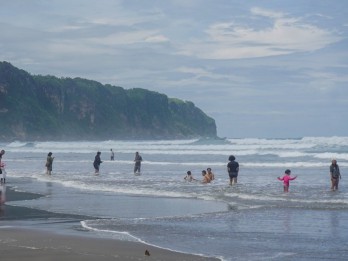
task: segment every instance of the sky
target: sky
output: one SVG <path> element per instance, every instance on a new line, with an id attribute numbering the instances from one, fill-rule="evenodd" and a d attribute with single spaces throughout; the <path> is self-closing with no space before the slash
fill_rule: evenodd
<path id="1" fill-rule="evenodd" d="M 80 77 L 126 88 L 142 88 L 166 94 L 168 97 L 191 101 L 216 121 L 218 136 L 232 138 L 296 138 L 312 136 L 348 136 L 348 1 L 342 0 L 160 0 L 10 0 L 0 0 L 0 61 L 5 61 L 34 75 L 53 75 L 59 77 Z"/>

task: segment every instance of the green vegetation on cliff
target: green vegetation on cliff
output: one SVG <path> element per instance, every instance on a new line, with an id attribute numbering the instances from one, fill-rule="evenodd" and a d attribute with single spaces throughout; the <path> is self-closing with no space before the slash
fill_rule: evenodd
<path id="1" fill-rule="evenodd" d="M 7 62 L 0 62 L 0 119 L 1 125 L 0 140 L 76 140 L 91 139 L 95 140 L 110 139 L 166 139 L 204 137 L 216 137 L 216 128 L 215 121 L 204 113 L 191 102 L 168 98 L 166 95 L 144 89 L 136 88 L 127 90 L 121 87 L 105 85 L 95 81 L 78 78 L 59 78 L 52 76 L 34 76 L 13 66 Z"/>

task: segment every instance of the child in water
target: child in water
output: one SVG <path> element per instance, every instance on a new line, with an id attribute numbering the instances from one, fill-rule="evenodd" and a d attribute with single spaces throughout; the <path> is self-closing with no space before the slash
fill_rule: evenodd
<path id="1" fill-rule="evenodd" d="M 291 180 L 293 180 L 297 178 L 297 176 L 291 177 L 290 178 L 291 170 L 287 169 L 286 171 L 285 169 L 285 174 L 282 178 L 278 177 L 278 180 L 283 181 L 284 188 L 284 192 L 289 192 L 290 179 Z"/>
<path id="2" fill-rule="evenodd" d="M 191 171 L 187 171 L 187 174 L 184 178 L 185 180 L 190 182 L 194 180 L 197 180 L 193 178 Z"/>

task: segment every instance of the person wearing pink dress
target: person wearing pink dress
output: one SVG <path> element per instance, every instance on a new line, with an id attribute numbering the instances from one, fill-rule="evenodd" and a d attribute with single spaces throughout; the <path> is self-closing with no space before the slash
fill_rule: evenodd
<path id="1" fill-rule="evenodd" d="M 285 175 L 282 177 L 278 177 L 278 180 L 283 181 L 284 191 L 284 192 L 288 192 L 289 191 L 290 181 L 291 180 L 293 180 L 297 178 L 297 176 L 291 177 L 290 178 L 291 170 L 287 169 L 286 171 L 285 169 Z"/>

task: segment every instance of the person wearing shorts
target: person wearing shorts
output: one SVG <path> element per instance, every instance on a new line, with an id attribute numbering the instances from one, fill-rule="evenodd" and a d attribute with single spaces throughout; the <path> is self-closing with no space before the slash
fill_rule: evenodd
<path id="1" fill-rule="evenodd" d="M 230 157 L 229 155 L 229 161 L 227 165 L 227 169 L 230 181 L 230 185 L 236 184 L 237 183 L 237 179 L 239 171 L 239 164 L 236 160 L 235 162 L 235 158 L 232 154 Z"/>

